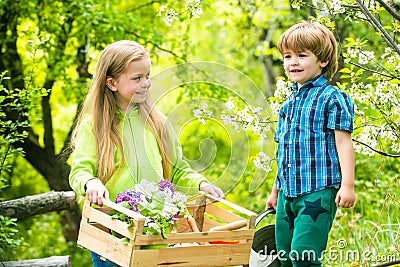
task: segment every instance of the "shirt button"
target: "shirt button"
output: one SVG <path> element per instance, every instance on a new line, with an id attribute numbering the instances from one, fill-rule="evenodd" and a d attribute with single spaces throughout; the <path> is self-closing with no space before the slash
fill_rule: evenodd
<path id="1" fill-rule="evenodd" d="M 294 142 L 290 141 L 289 140 L 289 144 L 292 144 Z"/>
<path id="2" fill-rule="evenodd" d="M 291 166 L 291 164 L 286 165 L 288 166 L 289 169 Z"/>
<path id="3" fill-rule="evenodd" d="M 296 100 L 299 100 L 301 98 L 297 97 L 296 96 Z"/>

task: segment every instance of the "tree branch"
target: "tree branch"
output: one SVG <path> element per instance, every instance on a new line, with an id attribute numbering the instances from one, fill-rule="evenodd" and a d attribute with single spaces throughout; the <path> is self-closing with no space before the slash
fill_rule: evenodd
<path id="1" fill-rule="evenodd" d="M 141 39 L 145 39 L 146 41 L 147 42 L 151 44 L 158 49 L 162 51 L 166 52 L 183 61 L 183 62 L 187 62 L 186 61 L 182 56 L 180 56 L 174 52 L 170 50 L 166 49 L 162 47 L 158 44 L 141 36 L 134 32 L 128 31 L 126 31 L 126 32 L 135 36 L 136 38 Z"/>
<path id="2" fill-rule="evenodd" d="M 380 4 L 381 6 L 385 8 L 385 10 L 397 20 L 400 20 L 400 14 L 399 14 L 382 0 L 377 0 Z"/>
<path id="3" fill-rule="evenodd" d="M 126 11 L 128 12 L 134 12 L 144 7 L 152 5 L 155 3 L 159 3 L 159 1 L 150 1 L 152 2 L 145 3 L 137 6 L 129 10 Z"/>
<path id="4" fill-rule="evenodd" d="M 357 0 L 357 2 L 362 12 L 368 19 L 368 20 L 377 31 L 382 33 L 382 36 L 385 41 L 395 50 L 398 55 L 400 55 L 400 49 L 387 32 L 382 26 L 379 22 L 372 14 L 368 9 L 362 2 L 361 0 Z"/>
<path id="5" fill-rule="evenodd" d="M 390 74 L 385 74 L 376 70 L 368 68 L 364 66 L 363 66 L 360 64 L 350 61 L 349 63 L 355 66 L 370 72 L 373 73 L 380 74 L 378 75 L 393 79 L 397 79 L 398 77 L 394 75 Z"/>
<path id="6" fill-rule="evenodd" d="M 367 147 L 373 151 L 383 156 L 397 158 L 399 158 L 400 156 L 399 154 L 389 154 L 385 152 L 377 150 L 373 148 L 367 144 L 364 143 L 355 139 L 351 139 L 355 142 L 358 143 Z"/>

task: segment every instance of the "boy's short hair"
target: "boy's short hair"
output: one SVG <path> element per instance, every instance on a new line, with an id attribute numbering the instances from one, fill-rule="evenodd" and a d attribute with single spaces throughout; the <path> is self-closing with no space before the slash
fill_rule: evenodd
<path id="1" fill-rule="evenodd" d="M 314 53 L 321 62 L 330 62 L 323 68 L 322 72 L 327 79 L 331 80 L 338 69 L 337 50 L 338 50 L 336 40 L 332 32 L 327 28 L 319 23 L 303 21 L 294 25 L 282 34 L 278 42 L 278 48 L 281 54 L 288 50 L 292 50 L 296 52 L 301 52 L 307 50 L 309 50 Z"/>

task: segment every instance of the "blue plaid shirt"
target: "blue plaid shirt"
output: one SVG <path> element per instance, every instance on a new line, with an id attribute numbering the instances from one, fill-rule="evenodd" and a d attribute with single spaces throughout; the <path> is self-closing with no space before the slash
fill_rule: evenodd
<path id="1" fill-rule="evenodd" d="M 327 84 L 327 79 L 323 76 L 319 76 L 304 84 L 298 91 L 296 83 L 291 87 L 296 91 L 291 95 L 281 108 L 279 114 L 278 122 L 274 139 L 278 143 L 277 158 L 277 175 L 275 183 L 278 190 L 282 191 L 287 197 L 296 197 L 330 187 L 339 187 L 342 179 L 340 167 L 335 141 L 334 130 L 353 131 L 353 105 L 348 95 L 339 89 Z"/>

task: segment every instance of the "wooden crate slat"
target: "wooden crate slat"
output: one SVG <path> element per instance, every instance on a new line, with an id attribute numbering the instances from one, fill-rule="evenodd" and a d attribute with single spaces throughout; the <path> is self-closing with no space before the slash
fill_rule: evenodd
<path id="1" fill-rule="evenodd" d="M 215 226 L 219 226 L 220 224 L 206 217 L 204 217 L 203 227 L 203 231 L 209 231 L 209 229 Z"/>
<path id="2" fill-rule="evenodd" d="M 258 215 L 253 212 L 236 204 L 229 201 L 228 200 L 215 197 L 214 196 L 210 194 L 206 194 L 206 196 L 210 199 L 221 203 L 235 210 L 240 213 L 250 217 Z"/>
<path id="3" fill-rule="evenodd" d="M 94 221 L 105 226 L 110 229 L 115 231 L 118 233 L 131 239 L 135 238 L 136 231 L 136 227 L 133 226 L 128 228 L 128 224 L 122 221 L 113 218 L 107 214 L 97 210 L 97 209 L 90 207 L 89 207 L 85 209 L 84 213 L 86 217 L 90 219 L 90 221 Z"/>
<path id="4" fill-rule="evenodd" d="M 257 226 L 255 224 L 257 215 L 253 215 L 249 217 L 248 222 L 249 229 L 253 229 Z"/>
<path id="5" fill-rule="evenodd" d="M 239 220 L 243 220 L 244 218 L 240 216 L 222 208 L 217 206 L 217 205 L 212 204 L 208 204 L 206 207 L 206 213 L 207 213 L 223 220 L 223 221 L 228 223 Z"/>
<path id="6" fill-rule="evenodd" d="M 82 221 L 80 227 L 80 232 L 77 243 L 78 245 L 91 250 L 102 256 L 107 259 L 111 259 L 113 261 L 117 264 L 123 266 L 129 266 L 130 257 L 126 255 L 130 255 L 133 248 L 131 244 L 122 244 L 119 239 L 93 226 L 88 223 Z"/>
<path id="7" fill-rule="evenodd" d="M 159 249 L 158 260 L 159 266 L 171 266 L 178 267 L 201 266 L 205 267 L 214 266 L 228 266 L 245 264 L 249 263 L 251 244 L 226 245 L 211 245 L 199 246 L 195 248 L 185 247 L 180 247 L 164 249 Z M 243 253 L 247 251 L 248 253 Z"/>
<path id="8" fill-rule="evenodd" d="M 181 218 L 177 220 L 178 227 L 177 225 L 176 231 L 179 233 L 191 232 L 191 229 L 188 223 L 186 218 Z"/>
<path id="9" fill-rule="evenodd" d="M 163 239 L 159 236 L 139 235 L 136 236 L 135 243 L 137 245 L 143 245 L 166 244 L 188 243 L 201 242 L 219 241 L 226 240 L 253 240 L 254 230 L 252 229 L 243 229 L 245 230 L 224 231 L 212 232 L 180 233 L 174 234 L 170 234 L 166 235 L 167 239 Z"/>
<path id="10" fill-rule="evenodd" d="M 151 267 L 156 267 L 158 266 L 159 254 L 159 250 L 134 250 L 131 257 L 131 263 L 128 267 L 144 267 L 142 266 Z"/>

